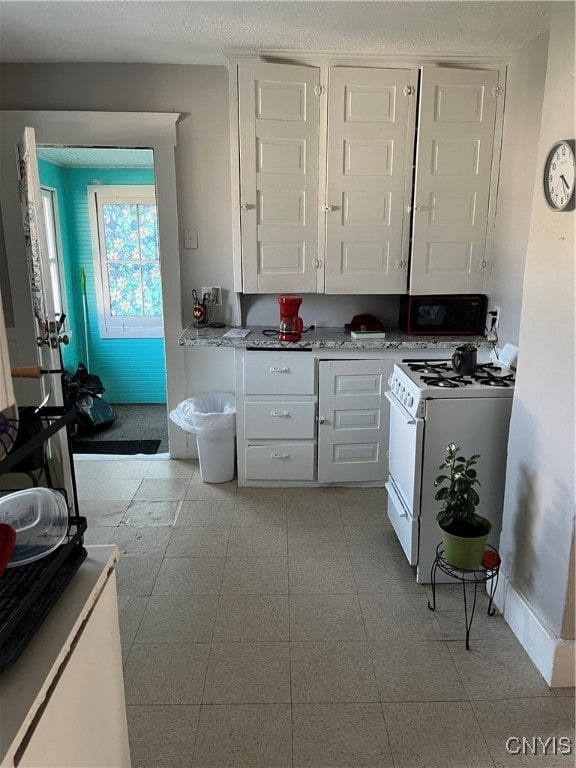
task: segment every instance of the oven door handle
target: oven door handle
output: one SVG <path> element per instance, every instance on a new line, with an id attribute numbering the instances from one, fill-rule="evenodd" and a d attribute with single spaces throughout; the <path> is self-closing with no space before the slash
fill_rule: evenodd
<path id="1" fill-rule="evenodd" d="M 406 424 L 416 424 L 416 418 L 410 415 L 410 414 L 401 404 L 395 395 L 390 391 L 385 391 L 385 396 L 401 417 L 402 417 Z"/>

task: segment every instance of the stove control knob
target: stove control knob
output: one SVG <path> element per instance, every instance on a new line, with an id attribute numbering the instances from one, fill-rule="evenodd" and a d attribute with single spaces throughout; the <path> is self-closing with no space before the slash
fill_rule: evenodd
<path id="1" fill-rule="evenodd" d="M 413 397 L 410 395 L 408 395 L 405 403 L 409 409 L 413 404 Z"/>

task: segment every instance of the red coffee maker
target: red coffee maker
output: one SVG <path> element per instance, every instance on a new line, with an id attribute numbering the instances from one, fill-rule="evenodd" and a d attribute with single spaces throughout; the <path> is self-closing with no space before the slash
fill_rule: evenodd
<path id="1" fill-rule="evenodd" d="M 295 342 L 300 341 L 303 328 L 303 322 L 298 313 L 302 300 L 301 296 L 291 295 L 282 295 L 277 298 L 280 306 L 280 322 L 278 340 L 284 342 Z"/>

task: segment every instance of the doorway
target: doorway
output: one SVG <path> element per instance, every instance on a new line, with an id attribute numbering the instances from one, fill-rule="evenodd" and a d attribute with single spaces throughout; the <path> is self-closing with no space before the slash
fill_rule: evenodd
<path id="1" fill-rule="evenodd" d="M 149 440 L 157 434 L 167 452 L 167 424 L 162 425 L 162 412 L 166 413 L 166 371 L 164 351 L 161 280 L 153 151 L 148 149 L 37 146 L 38 165 L 48 234 L 48 245 L 53 289 L 67 317 L 63 328 L 71 342 L 62 348 L 63 364 L 71 376 L 82 366 L 100 378 L 105 389 L 104 397 L 117 413 L 117 420 L 105 429 L 82 435 L 80 449 L 89 450 L 88 440 L 94 441 L 94 451 L 106 450 L 105 442 L 112 441 L 111 451 L 141 452 L 138 440 Z"/>
<path id="2" fill-rule="evenodd" d="M 166 373 L 163 382 L 166 392 L 166 419 L 170 442 L 169 453 L 174 459 L 188 456 L 185 435 L 168 420 L 168 411 L 185 397 L 185 363 L 177 342 L 182 329 L 181 314 L 180 271 L 176 195 L 175 157 L 177 113 L 139 113 L 4 111 L 0 113 L 0 143 L 2 164 L 6 169 L 13 166 L 14 150 L 26 126 L 34 127 L 37 145 L 55 147 L 86 147 L 153 150 L 158 214 L 158 233 L 162 258 L 162 299 L 163 303 Z M 5 234 L 9 289 L 13 307 L 13 325 L 7 329 L 12 365 L 30 365 L 37 357 L 36 337 L 30 300 L 21 224 L 18 186 L 10 173 L 0 176 L 0 198 Z M 32 382 L 18 382 L 17 402 L 35 402 L 37 385 Z"/>

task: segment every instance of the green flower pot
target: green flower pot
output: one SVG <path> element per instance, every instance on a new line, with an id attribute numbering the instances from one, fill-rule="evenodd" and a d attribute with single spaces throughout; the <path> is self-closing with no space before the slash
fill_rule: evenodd
<path id="1" fill-rule="evenodd" d="M 444 555 L 446 562 L 456 568 L 464 570 L 476 570 L 480 568 L 482 560 L 491 528 L 491 523 L 486 518 L 482 518 L 485 524 L 486 531 L 482 535 L 476 536 L 462 536 L 456 535 L 442 528 Z"/>

